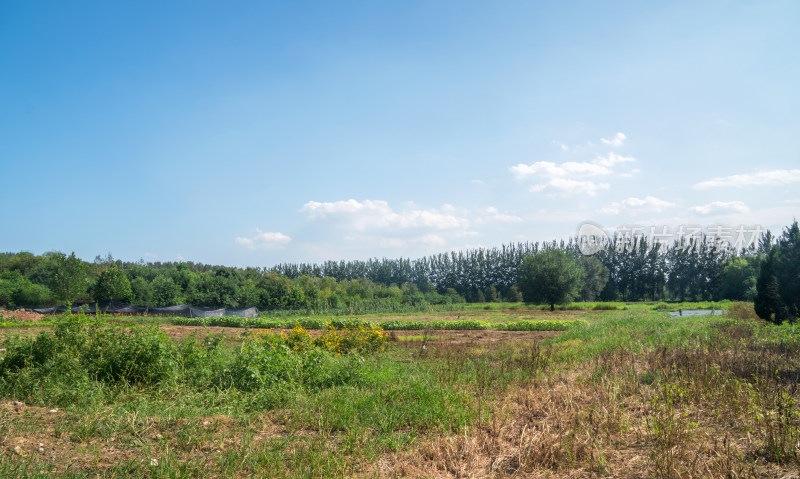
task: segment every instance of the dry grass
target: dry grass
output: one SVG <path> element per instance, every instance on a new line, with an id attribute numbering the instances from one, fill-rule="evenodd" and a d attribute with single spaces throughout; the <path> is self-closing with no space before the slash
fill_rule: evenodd
<path id="1" fill-rule="evenodd" d="M 800 478 L 800 389 L 796 372 L 800 364 L 800 351 L 775 345 L 748 346 L 747 335 L 736 329 L 721 330 L 725 344 L 692 350 L 662 348 L 638 355 L 618 350 L 571 369 L 549 371 L 522 386 L 511 390 L 495 404 L 490 420 L 483 426 L 453 436 L 429 438 L 413 451 L 385 456 L 370 473 L 381 477 L 433 477 L 452 478 L 513 477 L 599 477 L 734 478 L 755 477 Z"/>

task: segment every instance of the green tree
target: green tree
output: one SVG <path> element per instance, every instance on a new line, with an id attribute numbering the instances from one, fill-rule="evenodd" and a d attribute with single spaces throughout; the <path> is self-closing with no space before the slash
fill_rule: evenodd
<path id="1" fill-rule="evenodd" d="M 509 302 L 519 302 L 523 301 L 523 297 L 521 292 L 519 289 L 518 285 L 515 284 L 510 287 L 505 299 Z"/>
<path id="2" fill-rule="evenodd" d="M 743 301 L 753 301 L 756 294 L 756 284 L 759 273 L 759 265 L 761 258 L 758 256 L 749 255 L 747 256 L 732 256 L 723 264 L 722 275 L 718 296 L 724 299 Z"/>
<path id="3" fill-rule="evenodd" d="M 287 308 L 289 292 L 292 285 L 291 280 L 282 275 L 275 273 L 267 273 L 258 281 L 257 286 L 262 292 L 262 298 L 258 308 L 275 310 Z"/>
<path id="4" fill-rule="evenodd" d="M 18 272 L 24 276 L 28 276 L 35 266 L 42 261 L 42 257 L 36 256 L 28 252 L 20 252 L 9 257 L 6 269 L 20 271 Z"/>
<path id="5" fill-rule="evenodd" d="M 289 290 L 287 300 L 287 305 L 289 309 L 298 309 L 302 308 L 306 306 L 306 300 L 305 295 L 302 288 L 298 285 L 295 285 Z"/>
<path id="6" fill-rule="evenodd" d="M 609 278 L 609 269 L 597 258 L 593 256 L 582 256 L 577 260 L 584 271 L 584 281 L 581 289 L 580 296 L 583 301 L 593 301 L 600 293 L 604 289 Z"/>
<path id="7" fill-rule="evenodd" d="M 10 270 L 0 274 L 0 306 L 10 307 L 29 306 L 41 306 L 50 301 L 51 297 L 51 293 L 47 287 L 33 283 L 23 276 L 16 270 Z"/>
<path id="8" fill-rule="evenodd" d="M 549 249 L 523 258 L 520 274 L 520 285 L 524 300 L 530 302 L 550 304 L 550 310 L 553 311 L 555 305 L 570 301 L 578 295 L 583 284 L 584 272 L 574 257 L 559 249 Z"/>
<path id="9" fill-rule="evenodd" d="M 128 302 L 133 298 L 131 284 L 124 271 L 118 268 L 116 264 L 111 264 L 108 268 L 101 272 L 95 285 L 94 298 L 97 301 L 114 300 Z"/>
<path id="10" fill-rule="evenodd" d="M 62 253 L 57 253 L 53 254 L 52 260 L 55 264 L 55 270 L 50 280 L 50 288 L 57 300 L 64 304 L 69 304 L 85 296 L 88 286 L 87 266 L 83 261 L 76 258 L 74 252 L 68 257 Z"/>
<path id="11" fill-rule="evenodd" d="M 486 289 L 486 290 L 484 294 L 487 302 L 497 302 L 498 300 L 498 293 L 496 288 L 493 284 Z"/>
<path id="12" fill-rule="evenodd" d="M 132 302 L 137 305 L 144 306 L 154 306 L 153 301 L 153 290 L 151 282 L 141 276 L 137 276 L 131 281 L 132 297 L 133 297 Z"/>
<path id="13" fill-rule="evenodd" d="M 754 308 L 759 317 L 779 325 L 782 321 L 796 322 L 800 313 L 800 228 L 795 220 L 792 225 L 786 228 L 776 245 L 769 249 L 766 260 L 762 262 L 760 271 L 756 286 L 757 292 L 754 302 Z"/>
<path id="14" fill-rule="evenodd" d="M 152 299 L 153 305 L 159 307 L 175 305 L 181 302 L 179 296 L 180 292 L 180 288 L 172 279 L 163 274 L 158 274 L 153 280 L 151 284 L 152 292 Z"/>

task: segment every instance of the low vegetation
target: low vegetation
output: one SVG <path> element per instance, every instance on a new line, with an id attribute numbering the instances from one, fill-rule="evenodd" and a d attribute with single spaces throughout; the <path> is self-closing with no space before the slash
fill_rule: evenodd
<path id="1" fill-rule="evenodd" d="M 485 330 L 485 325 L 543 323 L 547 321 L 512 320 L 514 312 L 486 311 L 461 325 L 482 326 L 465 332 L 468 342 L 450 342 L 451 331 L 432 332 L 438 320 L 410 314 L 403 321 L 426 326 L 405 335 L 402 329 L 384 333 L 388 321 L 329 318 L 313 329 L 297 320 L 286 329 L 242 328 L 226 337 L 212 332 L 212 326 L 171 326 L 165 323 L 117 324 L 115 319 L 80 316 L 50 318 L 53 326 L 33 337 L 7 328 L 0 358 L 0 476 L 5 477 L 298 477 L 578 477 L 789 477 L 800 465 L 800 328 L 791 324 L 773 325 L 756 318 L 751 303 L 730 303 L 725 315 L 670 318 L 657 304 L 632 306 L 625 310 L 556 313 L 567 327 L 555 336 L 529 336 L 544 333 Z M 176 327 L 195 334 L 173 336 Z"/>
<path id="2" fill-rule="evenodd" d="M 477 319 L 453 320 L 430 320 L 426 321 L 409 319 L 405 320 L 377 320 L 369 323 L 384 330 L 495 330 L 518 331 L 563 331 L 576 324 L 585 321 L 581 319 L 559 320 L 539 320 L 493 321 Z M 350 327 L 354 324 L 362 324 L 360 320 L 337 318 L 328 319 L 312 317 L 286 318 L 248 318 L 232 317 L 190 318 L 177 317 L 168 319 L 172 324 L 194 326 L 212 326 L 281 329 L 288 329 L 298 326 L 308 329 L 323 329 L 330 325 L 338 327 Z"/>

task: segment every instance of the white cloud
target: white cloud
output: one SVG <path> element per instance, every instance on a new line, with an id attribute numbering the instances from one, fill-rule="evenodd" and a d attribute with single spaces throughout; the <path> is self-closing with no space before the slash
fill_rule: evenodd
<path id="1" fill-rule="evenodd" d="M 288 236 L 279 232 L 264 232 L 257 228 L 256 229 L 256 234 L 251 237 L 236 237 L 236 243 L 243 245 L 250 249 L 265 248 L 274 248 L 291 242 L 291 238 Z"/>
<path id="2" fill-rule="evenodd" d="M 732 201 L 728 202 L 716 201 L 705 205 L 690 207 L 690 210 L 698 214 L 706 216 L 709 215 L 735 213 L 745 213 L 749 212 L 749 208 L 741 201 Z"/>
<path id="3" fill-rule="evenodd" d="M 623 209 L 640 211 L 645 210 L 659 212 L 666 208 L 675 206 L 675 203 L 667 201 L 651 196 L 647 196 L 643 198 L 630 197 L 619 202 L 614 202 L 607 206 L 600 209 L 599 212 L 605 214 L 614 215 L 619 214 Z"/>
<path id="4" fill-rule="evenodd" d="M 641 209 L 641 208 L 659 211 L 667 207 L 675 206 L 675 203 L 659 199 L 652 196 L 647 196 L 643 199 L 630 197 L 622 201 L 621 204 L 629 208 Z"/>
<path id="5" fill-rule="evenodd" d="M 465 238 L 482 237 L 487 229 L 497 229 L 504 225 L 515 225 L 524 221 L 519 217 L 492 206 L 475 209 L 458 208 L 452 205 L 445 204 L 438 208 L 424 208 L 409 202 L 395 205 L 383 200 L 350 200 L 328 202 L 308 201 L 301 209 L 310 222 L 328 225 L 341 233 L 340 238 L 348 243 L 348 247 L 363 251 L 378 247 L 397 250 L 434 251 L 452 249 Z"/>
<path id="6" fill-rule="evenodd" d="M 625 134 L 619 131 L 612 139 L 601 138 L 601 141 L 606 144 L 616 147 L 622 145 L 627 138 Z"/>
<path id="7" fill-rule="evenodd" d="M 594 163 L 606 167 L 612 167 L 617 164 L 621 163 L 632 162 L 636 161 L 636 159 L 632 157 L 627 157 L 613 153 L 614 152 L 609 152 L 607 157 L 599 156 L 594 160 Z"/>
<path id="8" fill-rule="evenodd" d="M 471 182 L 470 183 L 476 184 L 478 185 L 482 185 L 486 183 L 482 180 L 478 179 L 473 179 L 469 181 Z"/>
<path id="9" fill-rule="evenodd" d="M 521 217 L 500 213 L 495 207 L 488 207 L 478 210 L 480 216 L 477 221 L 480 223 L 488 222 L 511 223 L 516 223 L 524 221 Z"/>
<path id="10" fill-rule="evenodd" d="M 791 170 L 776 170 L 766 171 L 750 174 L 741 174 L 715 178 L 695 184 L 694 189 L 703 190 L 718 187 L 735 187 L 739 188 L 747 186 L 780 186 L 800 182 L 800 169 L 795 169 Z"/>
<path id="11" fill-rule="evenodd" d="M 360 231 L 380 229 L 396 229 L 431 228 L 440 230 L 455 229 L 462 229 L 469 226 L 469 220 L 463 216 L 459 216 L 452 205 L 444 205 L 441 210 L 433 209 L 419 209 L 411 207 L 398 212 L 394 211 L 385 200 L 365 200 L 361 202 L 351 199 L 346 201 L 326 202 L 309 201 L 301 209 L 313 220 L 333 220 L 341 225 Z"/>
<path id="12" fill-rule="evenodd" d="M 583 177 L 592 176 L 606 175 L 612 172 L 606 167 L 598 164 L 585 162 L 566 162 L 558 165 L 553 162 L 542 161 L 529 164 L 520 164 L 510 167 L 510 170 L 517 179 L 523 179 L 535 176 L 539 176 L 549 178 L 573 176 Z"/>
<path id="13" fill-rule="evenodd" d="M 531 187 L 531 191 L 540 191 L 547 187 L 557 190 L 562 194 L 571 195 L 582 193 L 592 196 L 596 195 L 597 191 L 611 188 L 609 184 L 600 182 L 575 180 L 564 178 L 553 178 L 545 185 L 535 185 Z"/>
<path id="14" fill-rule="evenodd" d="M 632 173 L 616 173 L 613 168 L 619 164 L 637 161 L 632 157 L 626 157 L 610 152 L 605 156 L 599 156 L 590 162 L 566 162 L 559 164 L 547 161 L 540 161 L 529 164 L 521 163 L 508 168 L 516 179 L 521 180 L 536 178 L 546 180 L 535 183 L 528 190 L 532 192 L 539 192 L 550 189 L 562 194 L 586 194 L 592 196 L 596 194 L 598 190 L 610 188 L 609 183 L 589 180 L 591 178 L 617 176 L 630 176 Z"/>

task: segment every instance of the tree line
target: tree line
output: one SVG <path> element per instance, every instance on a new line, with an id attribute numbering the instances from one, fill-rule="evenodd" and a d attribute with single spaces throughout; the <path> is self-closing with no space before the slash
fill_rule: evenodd
<path id="1" fill-rule="evenodd" d="M 265 310 L 306 309 L 321 311 L 343 307 L 358 301 L 415 305 L 472 302 L 519 301 L 530 298 L 525 289 L 545 287 L 526 283 L 522 267 L 525 259 L 552 250 L 562 251 L 580 267 L 580 284 L 572 298 L 587 301 L 754 300 L 758 293 L 757 282 L 772 284 L 770 278 L 761 280 L 762 264 L 769 264 L 773 270 L 792 260 L 775 252 L 790 250 L 786 238 L 776 239 L 768 232 L 746 249 L 734 250 L 713 237 L 702 236 L 667 246 L 640 238 L 625 243 L 614 238 L 592 257 L 581 254 L 577 237 L 566 241 L 512 243 L 497 247 L 448 252 L 419 258 L 377 259 L 312 263 L 284 263 L 271 267 L 238 268 L 189 262 L 124 262 L 109 256 L 86 262 L 72 254 L 53 252 L 36 255 L 27 252 L 0 253 L 0 306 L 7 307 L 59 305 L 112 299 L 144 306 L 164 306 L 183 303 L 198 306 L 233 308 L 255 306 Z M 796 223 L 783 234 L 791 234 Z"/>

